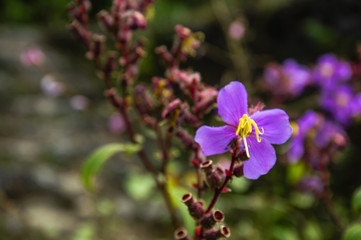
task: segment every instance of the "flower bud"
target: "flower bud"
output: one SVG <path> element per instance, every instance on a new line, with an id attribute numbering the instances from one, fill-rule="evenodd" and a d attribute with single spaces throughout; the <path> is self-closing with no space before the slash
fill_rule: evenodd
<path id="1" fill-rule="evenodd" d="M 162 59 L 165 63 L 165 64 L 169 65 L 168 64 L 172 63 L 173 59 L 173 57 L 169 52 L 166 47 L 167 46 L 160 46 L 155 49 L 156 54 L 160 55 Z"/>
<path id="2" fill-rule="evenodd" d="M 176 133 L 176 136 L 182 141 L 185 146 L 191 148 L 195 148 L 196 146 L 192 136 L 188 134 L 185 130 L 179 128 Z"/>
<path id="3" fill-rule="evenodd" d="M 207 111 L 211 105 L 215 103 L 217 98 L 215 95 L 214 97 L 208 98 L 205 99 L 197 103 L 196 104 L 193 108 L 193 111 L 196 115 L 201 114 Z"/>
<path id="4" fill-rule="evenodd" d="M 206 175 L 210 175 L 211 174 L 213 170 L 213 165 L 212 167 L 213 162 L 212 160 L 208 160 L 206 161 L 201 163 L 200 166 L 206 174 Z"/>
<path id="5" fill-rule="evenodd" d="M 111 73 L 115 70 L 116 66 L 116 62 L 115 57 L 116 59 L 116 54 L 115 52 L 111 52 L 108 57 L 108 59 L 104 67 L 103 71 L 106 76 L 109 77 Z"/>
<path id="6" fill-rule="evenodd" d="M 213 188 L 219 187 L 220 183 L 221 185 L 223 172 L 220 168 L 213 170 L 212 162 L 211 160 L 207 160 L 207 161 L 201 163 L 200 167 L 202 168 L 206 175 L 206 179 L 209 186 Z"/>
<path id="7" fill-rule="evenodd" d="M 93 57 L 95 58 L 99 57 L 102 52 L 103 52 L 104 46 L 105 37 L 102 35 L 95 35 L 93 36 L 94 42 Z"/>
<path id="8" fill-rule="evenodd" d="M 117 38 L 120 44 L 124 44 L 126 43 L 130 40 L 132 36 L 132 32 L 128 29 L 121 29 L 118 31 Z"/>
<path id="9" fill-rule="evenodd" d="M 78 21 L 75 20 L 71 22 L 69 26 L 72 31 L 82 40 L 83 40 L 86 45 L 88 49 L 91 49 L 91 44 L 90 42 L 91 34 L 85 27 L 81 25 Z"/>
<path id="10" fill-rule="evenodd" d="M 216 224 L 216 223 L 221 222 L 224 220 L 224 215 L 221 211 L 217 210 L 210 212 L 206 214 L 200 219 L 200 223 L 204 229 L 209 229 L 213 228 Z"/>
<path id="11" fill-rule="evenodd" d="M 101 21 L 108 31 L 111 31 L 112 30 L 114 26 L 114 22 L 112 17 L 111 17 L 107 11 L 103 10 L 99 12 L 97 16 L 100 21 Z"/>
<path id="12" fill-rule="evenodd" d="M 233 168 L 233 175 L 237 177 L 242 177 L 244 174 L 243 170 L 244 171 L 243 167 L 244 169 L 243 163 L 241 163 L 237 165 Z"/>
<path id="13" fill-rule="evenodd" d="M 177 35 L 180 39 L 184 39 L 190 36 L 192 32 L 191 31 L 190 29 L 183 26 L 179 24 L 175 26 L 175 30 Z"/>
<path id="14" fill-rule="evenodd" d="M 153 102 L 150 96 L 146 90 L 146 86 L 145 85 L 141 83 L 135 88 L 134 93 L 134 103 L 135 107 L 139 113 L 142 116 L 148 113 L 152 110 L 153 106 Z"/>
<path id="15" fill-rule="evenodd" d="M 168 104 L 164 111 L 162 113 L 162 118 L 164 118 L 168 117 L 169 114 L 173 112 L 180 107 L 181 101 L 180 99 L 176 99 L 174 100 Z"/>
<path id="16" fill-rule="evenodd" d="M 146 20 L 146 19 L 143 14 L 138 11 L 133 11 L 129 18 L 128 19 L 127 24 L 130 29 L 135 30 L 139 28 L 141 29 L 145 29 L 147 25 Z"/>
<path id="17" fill-rule="evenodd" d="M 203 215 L 204 213 L 203 204 L 200 202 L 195 202 L 191 193 L 186 193 L 188 194 L 183 195 L 182 200 L 182 202 L 186 204 L 188 208 L 188 210 L 191 216 L 196 219 L 200 219 Z"/>
<path id="18" fill-rule="evenodd" d="M 215 240 L 223 238 L 227 238 L 230 237 L 231 234 L 229 228 L 225 226 L 221 226 L 219 230 L 209 230 L 203 233 L 203 236 L 205 240 Z"/>
<path id="19" fill-rule="evenodd" d="M 196 117 L 188 111 L 184 111 L 184 120 L 188 123 L 193 127 L 195 128 L 199 128 L 202 124 L 198 119 L 197 117 Z"/>
<path id="20" fill-rule="evenodd" d="M 174 234 L 174 238 L 177 240 L 190 240 L 190 238 L 188 236 L 187 230 L 183 228 L 178 228 L 180 229 L 176 229 Z"/>

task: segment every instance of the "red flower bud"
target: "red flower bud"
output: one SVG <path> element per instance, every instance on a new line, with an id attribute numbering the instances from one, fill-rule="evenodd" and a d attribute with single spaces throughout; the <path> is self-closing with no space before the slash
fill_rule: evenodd
<path id="1" fill-rule="evenodd" d="M 224 220 L 224 215 L 221 211 L 217 210 L 210 212 L 206 214 L 200 219 L 200 223 L 204 229 L 209 229 L 213 228 L 216 224 L 216 223 L 221 222 Z"/>
<path id="2" fill-rule="evenodd" d="M 199 219 L 203 216 L 204 212 L 203 205 L 201 202 L 195 202 L 191 193 L 188 193 L 182 196 L 182 202 L 186 204 L 188 208 L 188 210 L 191 216 L 195 219 Z"/>
<path id="3" fill-rule="evenodd" d="M 174 238 L 177 240 L 190 240 L 190 238 L 188 236 L 187 230 L 183 228 L 178 228 L 180 229 L 176 229 L 174 234 Z"/>

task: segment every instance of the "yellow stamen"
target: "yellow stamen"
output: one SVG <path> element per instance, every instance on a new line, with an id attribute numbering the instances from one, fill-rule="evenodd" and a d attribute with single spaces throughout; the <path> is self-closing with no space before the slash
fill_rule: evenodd
<path id="1" fill-rule="evenodd" d="M 236 133 L 238 136 L 242 138 L 245 146 L 246 153 L 248 158 L 250 157 L 248 146 L 246 138 L 247 137 L 252 133 L 252 126 L 253 126 L 255 131 L 256 137 L 258 142 L 261 142 L 261 138 L 260 140 L 259 135 L 263 135 L 264 134 L 264 130 L 262 127 L 262 133 L 259 129 L 257 125 L 254 120 L 250 118 L 247 114 L 244 114 L 239 120 L 239 124 L 237 128 Z"/>
<path id="2" fill-rule="evenodd" d="M 292 133 L 293 136 L 298 135 L 299 131 L 299 127 L 297 123 L 295 122 L 291 122 L 290 124 L 292 128 L 293 132 Z"/>

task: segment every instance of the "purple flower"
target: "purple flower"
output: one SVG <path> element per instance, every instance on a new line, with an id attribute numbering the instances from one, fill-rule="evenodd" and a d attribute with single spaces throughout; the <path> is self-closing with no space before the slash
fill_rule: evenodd
<path id="1" fill-rule="evenodd" d="M 239 82 L 232 82 L 220 90 L 217 99 L 218 111 L 226 125 L 221 127 L 215 127 L 203 126 L 197 130 L 195 140 L 200 146 L 204 155 L 206 156 L 223 153 L 229 150 L 231 141 L 236 138 L 241 139 L 241 148 L 244 148 L 249 159 L 244 164 L 244 176 L 250 179 L 256 179 L 265 174 L 274 166 L 276 159 L 276 154 L 272 144 L 281 144 L 287 141 L 293 132 L 290 126 L 288 115 L 281 109 L 275 109 L 262 111 L 258 111 L 249 116 L 247 102 L 247 93 L 243 84 Z"/>
<path id="2" fill-rule="evenodd" d="M 310 175 L 312 176 L 304 176 L 301 181 L 300 180 L 299 186 L 303 191 L 310 192 L 316 195 L 317 196 L 322 196 L 322 195 L 324 191 L 324 186 L 322 181 L 320 177 L 316 176 L 316 175 L 314 176 Z"/>
<path id="3" fill-rule="evenodd" d="M 266 69 L 264 73 L 265 80 L 269 83 L 271 88 L 272 92 L 278 95 L 285 95 L 296 96 L 300 95 L 305 87 L 310 81 L 311 75 L 307 67 L 298 64 L 294 59 L 288 59 L 284 61 L 282 66 L 275 64 L 269 64 Z"/>
<path id="4" fill-rule="evenodd" d="M 318 114 L 310 110 L 305 113 L 298 121 L 298 122 L 293 124 L 293 136 L 290 144 L 290 148 L 288 153 L 289 161 L 291 162 L 295 162 L 297 161 L 303 156 L 304 152 L 304 142 L 309 131 L 312 128 L 319 122 L 319 118 Z"/>
<path id="5" fill-rule="evenodd" d="M 355 95 L 351 104 L 351 109 L 352 115 L 353 117 L 357 117 L 360 118 L 361 116 L 361 93 L 357 93 L 359 94 Z"/>
<path id="6" fill-rule="evenodd" d="M 334 54 L 326 54 L 318 57 L 317 65 L 314 70 L 313 76 L 316 84 L 320 85 L 321 87 L 328 88 L 332 87 L 338 84 L 346 81 L 350 79 L 352 72 L 350 65 L 346 62 L 338 59 Z"/>
<path id="7" fill-rule="evenodd" d="M 332 141 L 339 146 L 345 146 L 347 142 L 347 136 L 345 130 L 338 124 L 334 122 L 330 121 L 325 121 L 320 127 L 315 137 L 315 144 L 319 147 L 325 147 Z"/>
<path id="8" fill-rule="evenodd" d="M 334 119 L 342 124 L 347 126 L 351 121 L 354 110 L 354 105 L 352 104 L 355 97 L 354 96 L 353 90 L 349 85 L 344 85 L 332 89 L 324 90 L 321 96 L 321 104 L 322 108 L 331 113 Z"/>

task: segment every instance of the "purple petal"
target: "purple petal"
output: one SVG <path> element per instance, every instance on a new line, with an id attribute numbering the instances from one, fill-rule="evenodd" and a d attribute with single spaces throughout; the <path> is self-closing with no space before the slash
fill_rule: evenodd
<path id="1" fill-rule="evenodd" d="M 290 144 L 290 148 L 288 152 L 288 157 L 290 162 L 292 163 L 296 162 L 303 156 L 304 152 L 304 138 L 302 135 L 298 135 L 294 137 L 293 137 L 292 141 Z"/>
<path id="2" fill-rule="evenodd" d="M 263 127 L 264 134 L 261 137 L 261 139 L 265 139 L 269 142 L 273 144 L 282 144 L 287 141 L 290 137 L 292 133 L 292 129 L 289 122 L 289 118 L 287 114 L 283 110 L 279 109 L 272 109 L 263 111 L 255 112 L 251 117 L 256 123 L 261 132 Z"/>
<path id="3" fill-rule="evenodd" d="M 239 82 L 231 82 L 219 91 L 217 100 L 218 108 L 218 112 L 222 118 L 224 122 L 234 126 L 238 126 L 239 120 L 243 115 L 243 114 L 248 113 L 247 98 L 247 93 L 245 88 L 243 84 Z"/>
<path id="4" fill-rule="evenodd" d="M 266 174 L 274 165 L 276 161 L 276 154 L 274 149 L 272 145 L 268 141 L 264 139 L 258 142 L 255 136 L 252 135 L 247 138 L 247 140 L 249 147 L 250 155 L 250 159 L 244 163 L 244 176 L 249 179 L 258 179 L 262 175 Z"/>
<path id="5" fill-rule="evenodd" d="M 339 61 L 338 68 L 336 69 L 336 73 L 339 79 L 343 81 L 346 81 L 350 79 L 352 75 L 352 70 L 350 66 L 347 62 L 343 61 Z"/>
<path id="6" fill-rule="evenodd" d="M 197 131 L 195 136 L 195 140 L 200 146 L 204 155 L 206 156 L 223 153 L 229 150 L 229 144 L 232 140 L 232 139 L 237 137 L 236 133 L 235 135 L 236 130 L 234 127 L 228 126 L 217 127 L 201 126 Z"/>

